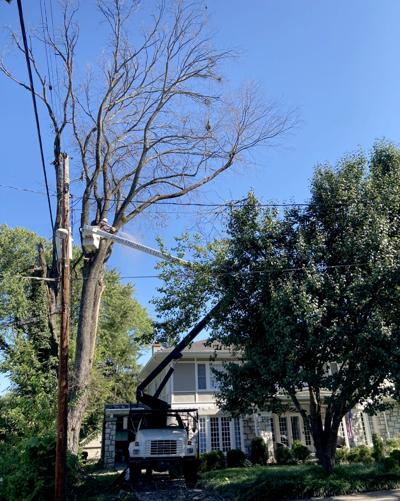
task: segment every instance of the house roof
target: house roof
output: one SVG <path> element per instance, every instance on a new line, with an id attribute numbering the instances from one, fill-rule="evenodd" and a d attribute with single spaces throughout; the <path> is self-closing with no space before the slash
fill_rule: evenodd
<path id="1" fill-rule="evenodd" d="M 222 343 L 214 342 L 207 346 L 207 340 L 203 340 L 194 342 L 182 351 L 182 359 L 196 357 L 203 358 L 204 360 L 208 360 L 212 357 L 227 359 L 233 356 L 231 348 L 223 346 Z M 151 357 L 142 369 L 140 375 L 142 377 L 146 377 L 147 374 L 156 367 L 166 355 L 168 353 L 172 351 L 173 347 L 169 348 L 162 348 L 153 353 Z"/>
<path id="2" fill-rule="evenodd" d="M 231 353 L 231 349 L 222 345 L 221 343 L 215 342 L 208 344 L 208 340 L 201 340 L 203 341 L 198 341 L 191 343 L 188 347 L 183 350 L 183 354 L 188 352 L 193 353 L 207 353 L 212 354 L 218 352 Z M 159 350 L 162 352 L 170 352 L 174 348 L 170 348 L 166 349 Z"/>

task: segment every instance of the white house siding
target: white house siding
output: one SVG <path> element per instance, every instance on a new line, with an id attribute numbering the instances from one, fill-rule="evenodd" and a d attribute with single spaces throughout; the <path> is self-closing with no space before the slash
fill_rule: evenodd
<path id="1" fill-rule="evenodd" d="M 100 460 L 101 458 L 101 454 L 102 438 L 100 433 L 97 433 L 93 438 L 88 441 L 85 441 L 84 445 L 82 445 L 82 451 L 87 454 L 87 460 L 89 461 L 93 461 Z"/>

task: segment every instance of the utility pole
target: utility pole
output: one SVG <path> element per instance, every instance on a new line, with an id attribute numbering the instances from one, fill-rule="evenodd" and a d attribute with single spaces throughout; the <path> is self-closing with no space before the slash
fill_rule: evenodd
<path id="1" fill-rule="evenodd" d="M 55 489 L 55 501 L 65 501 L 66 497 L 66 465 L 67 443 L 68 390 L 68 352 L 70 321 L 70 272 L 71 244 L 69 206 L 70 197 L 69 188 L 69 159 L 67 155 L 62 153 L 59 158 L 59 165 L 62 165 L 63 173 L 62 196 L 62 227 L 56 230 L 57 255 L 59 263 L 61 295 L 61 315 L 59 349 L 58 392 L 57 439 L 56 444 Z"/>

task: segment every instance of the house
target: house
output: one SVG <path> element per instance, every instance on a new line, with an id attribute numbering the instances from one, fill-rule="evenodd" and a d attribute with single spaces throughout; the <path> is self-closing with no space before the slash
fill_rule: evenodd
<path id="1" fill-rule="evenodd" d="M 215 393 L 218 389 L 218 381 L 212 369 L 221 369 L 224 362 L 238 360 L 231 350 L 217 343 L 207 346 L 204 341 L 197 341 L 183 351 L 182 358 L 175 362 L 175 369 L 173 375 L 161 393 L 160 398 L 168 402 L 173 409 L 192 407 L 198 409 L 199 415 L 198 440 L 200 453 L 216 450 L 240 449 L 246 453 L 250 451 L 251 439 L 260 435 L 265 441 L 269 450 L 269 456 L 273 458 L 275 444 L 281 443 L 290 447 L 294 440 L 299 440 L 312 451 L 314 450 L 311 436 L 304 427 L 300 414 L 293 408 L 280 415 L 269 412 L 252 413 L 238 417 L 233 417 L 219 409 L 215 401 Z M 400 410 L 396 409 L 373 416 L 367 415 L 360 406 L 353 409 L 352 414 L 343 419 L 339 432 L 343 444 L 349 447 L 361 444 L 372 445 L 372 433 L 378 433 L 384 438 L 393 438 L 400 434 Z M 106 405 L 103 437 L 102 456 L 105 467 L 111 467 L 126 456 L 128 443 L 127 427 L 129 404 Z M 142 370 L 140 376 L 142 380 L 160 363 L 168 351 L 156 343 L 153 347 L 152 356 Z M 147 388 L 148 394 L 154 394 L 166 373 L 166 368 Z M 305 390 L 297 394 L 300 400 L 307 401 L 309 395 Z"/>

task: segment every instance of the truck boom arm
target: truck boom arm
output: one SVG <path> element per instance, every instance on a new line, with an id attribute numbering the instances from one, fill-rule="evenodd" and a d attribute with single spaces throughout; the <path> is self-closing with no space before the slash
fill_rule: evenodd
<path id="1" fill-rule="evenodd" d="M 182 352 L 208 324 L 214 315 L 218 312 L 225 300 L 225 297 L 213 307 L 189 332 L 165 357 L 155 369 L 141 382 L 137 388 L 136 393 L 137 402 L 141 402 L 153 409 L 169 409 L 168 403 L 158 398 L 162 390 L 168 381 L 174 371 L 173 367 L 170 367 L 159 386 L 154 395 L 144 394 L 144 390 L 171 362 L 182 357 Z M 99 248 L 100 244 L 100 239 L 103 238 L 169 261 L 178 264 L 188 267 L 192 266 L 191 263 L 180 258 L 138 243 L 128 238 L 123 237 L 112 232 L 113 228 L 105 224 L 105 229 L 99 226 L 84 225 L 82 229 L 83 245 L 89 250 L 93 251 Z"/>
<path id="2" fill-rule="evenodd" d="M 83 225 L 82 232 L 84 243 L 95 249 L 99 247 L 100 239 L 95 237 L 100 237 L 112 241 L 156 257 L 167 260 L 174 263 L 186 266 L 191 266 L 191 263 L 180 258 L 172 255 L 144 245 L 134 241 L 134 240 L 126 238 L 102 229 L 98 226 Z"/>
<path id="3" fill-rule="evenodd" d="M 144 393 L 144 389 L 173 361 L 182 357 L 182 352 L 208 324 L 221 307 L 225 300 L 224 298 L 211 309 L 169 353 L 165 357 L 156 367 L 138 386 L 136 392 L 136 397 L 138 402 L 142 402 L 148 405 L 152 408 L 168 407 L 165 402 L 157 398 L 159 394 L 159 389 L 154 396 L 149 395 Z M 173 370 L 172 367 L 160 385 L 164 386 L 171 375 L 172 375 Z"/>

